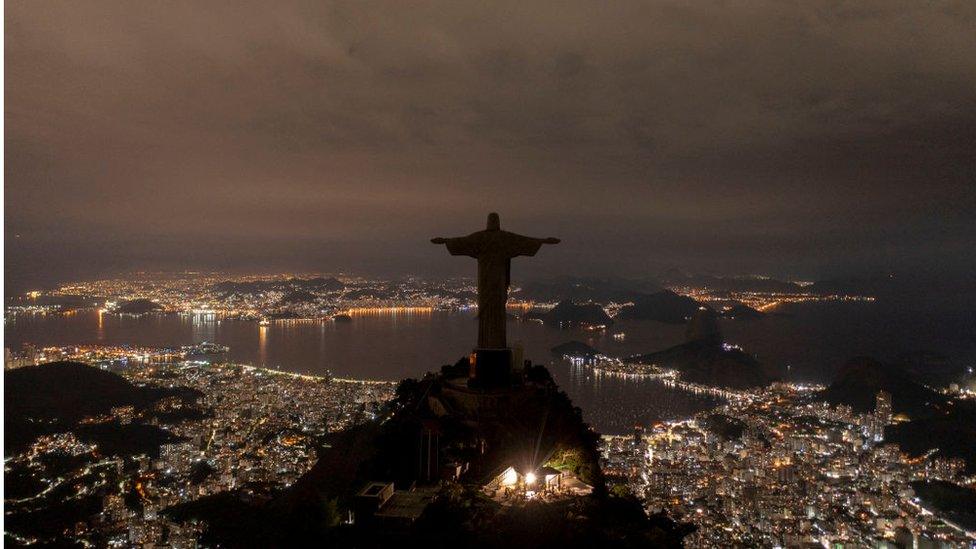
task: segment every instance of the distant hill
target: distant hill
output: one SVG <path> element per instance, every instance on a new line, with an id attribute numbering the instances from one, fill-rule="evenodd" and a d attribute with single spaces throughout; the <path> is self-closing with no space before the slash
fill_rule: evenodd
<path id="1" fill-rule="evenodd" d="M 633 301 L 633 305 L 624 307 L 619 311 L 615 318 L 619 320 L 653 320 L 668 323 L 683 323 L 692 316 L 699 306 L 698 302 L 689 297 L 679 295 L 669 290 L 663 290 L 656 293 L 638 296 Z"/>
<path id="2" fill-rule="evenodd" d="M 962 363 L 955 361 L 940 353 L 929 351 L 912 351 L 903 353 L 893 359 L 892 363 L 903 369 L 910 376 L 928 385 L 935 387 L 944 387 L 952 383 L 963 383 L 968 373 L 966 366 Z"/>
<path id="3" fill-rule="evenodd" d="M 871 357 L 854 357 L 844 365 L 828 388 L 819 396 L 832 404 L 845 404 L 862 413 L 874 411 L 876 394 L 882 390 L 891 393 L 893 410 L 898 413 L 905 413 L 914 419 L 929 416 L 947 406 L 948 398 L 913 380 L 901 367 L 891 364 L 884 364 Z"/>
<path id="4" fill-rule="evenodd" d="M 157 311 L 162 309 L 162 306 L 152 300 L 140 298 L 121 302 L 115 307 L 115 312 L 125 314 L 137 315 Z"/>
<path id="5" fill-rule="evenodd" d="M 754 320 L 762 318 L 766 315 L 756 309 L 740 303 L 733 306 L 729 310 L 722 311 L 721 316 L 724 318 L 732 320 Z"/>
<path id="6" fill-rule="evenodd" d="M 551 352 L 555 355 L 560 357 L 564 356 L 577 357 L 592 358 L 600 354 L 598 350 L 587 344 L 579 341 L 574 340 L 552 347 Z"/>
<path id="7" fill-rule="evenodd" d="M 737 440 L 741 437 L 745 430 L 746 425 L 742 421 L 730 416 L 718 413 L 713 413 L 708 415 L 701 421 L 706 429 L 714 433 L 724 440 Z"/>
<path id="8" fill-rule="evenodd" d="M 686 327 L 686 342 L 661 351 L 632 357 L 636 361 L 679 371 L 682 380 L 710 386 L 738 389 L 767 386 L 772 380 L 758 360 L 738 347 L 724 345 L 715 312 L 707 307 L 698 307 Z"/>
<path id="9" fill-rule="evenodd" d="M 957 400 L 949 408 L 948 413 L 931 415 L 905 423 L 890 425 L 885 429 L 885 441 L 897 443 L 902 451 L 912 456 L 922 456 L 937 448 L 939 457 L 964 459 L 968 474 L 976 474 L 976 406 L 971 401 Z"/>
<path id="10" fill-rule="evenodd" d="M 54 362 L 6 371 L 4 375 L 4 401 L 5 453 L 15 453 L 42 434 L 72 430 L 82 418 L 109 412 L 113 407 L 131 405 L 139 409 L 147 408 L 160 399 L 171 396 L 179 396 L 187 400 L 195 399 L 200 394 L 193 390 L 137 387 L 118 375 L 77 362 Z"/>
<path id="11" fill-rule="evenodd" d="M 715 345 L 722 344 L 722 337 L 720 328 L 718 322 L 718 317 L 714 310 L 705 306 L 701 306 L 694 313 L 686 326 L 685 339 L 687 343 L 694 342 L 704 342 Z"/>
<path id="12" fill-rule="evenodd" d="M 911 482 L 911 486 L 919 497 L 927 507 L 936 509 L 948 515 L 949 519 L 972 531 L 976 531 L 976 490 L 963 486 L 944 481 L 934 480 L 936 481 L 917 481 Z"/>
<path id="13" fill-rule="evenodd" d="M 752 356 L 737 348 L 729 348 L 701 341 L 696 341 L 675 346 L 662 351 L 633 357 L 636 361 L 647 364 L 655 364 L 661 367 L 680 371 L 681 380 L 710 386 L 734 389 L 743 389 L 767 386 L 772 380 L 759 361 Z"/>
<path id="14" fill-rule="evenodd" d="M 884 440 L 898 444 L 902 451 L 913 456 L 921 456 L 936 448 L 942 457 L 955 457 L 965 460 L 969 473 L 976 472 L 976 405 L 967 400 L 953 400 L 921 384 L 897 364 L 885 364 L 868 357 L 856 357 L 846 363 L 828 388 L 820 394 L 821 398 L 833 404 L 847 404 L 860 413 L 874 412 L 876 395 L 881 389 L 891 394 L 892 407 L 895 412 L 908 414 L 912 421 L 887 426 Z"/>
<path id="15" fill-rule="evenodd" d="M 627 302 L 638 296 L 651 291 L 656 291 L 661 288 L 656 282 L 629 280 L 617 278 L 576 277 L 566 276 L 542 280 L 531 281 L 525 284 L 517 295 L 521 299 L 549 302 L 557 301 L 592 302 L 604 304 L 612 302 Z"/>
<path id="16" fill-rule="evenodd" d="M 527 316 L 527 318 L 538 318 L 548 325 L 559 326 L 589 326 L 610 325 L 614 322 L 606 313 L 601 306 L 594 303 L 577 304 L 570 301 L 562 301 L 554 308 L 546 312 Z"/>
<path id="17" fill-rule="evenodd" d="M 97 444 L 100 452 L 104 455 L 118 455 L 127 456 L 145 454 L 155 458 L 159 456 L 159 445 L 181 441 L 186 439 L 164 430 L 155 425 L 132 423 L 123 425 L 117 422 L 108 422 L 96 424 L 86 424 L 75 426 L 72 430 L 79 439 L 91 443 Z"/>

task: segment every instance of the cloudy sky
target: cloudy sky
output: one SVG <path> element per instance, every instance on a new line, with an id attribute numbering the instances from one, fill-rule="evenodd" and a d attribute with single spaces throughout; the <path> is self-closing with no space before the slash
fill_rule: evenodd
<path id="1" fill-rule="evenodd" d="M 481 2 L 128 2 L 7 0 L 5 11 L 5 258 L 8 284 L 36 277 L 63 279 L 144 268 L 206 268 L 432 274 L 466 272 L 473 266 L 427 243 L 430 236 L 463 234 L 482 228 L 487 211 L 500 211 L 503 227 L 535 236 L 559 236 L 564 242 L 517 266 L 522 272 L 641 275 L 667 268 L 808 277 L 926 268 L 961 270 L 976 264 L 976 3 L 906 0 L 821 1 Z"/>

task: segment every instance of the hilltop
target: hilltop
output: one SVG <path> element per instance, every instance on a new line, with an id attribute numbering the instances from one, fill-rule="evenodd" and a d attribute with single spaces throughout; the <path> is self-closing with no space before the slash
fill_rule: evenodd
<path id="1" fill-rule="evenodd" d="M 145 410 L 161 399 L 175 396 L 187 401 L 195 400 L 200 394 L 187 388 L 174 389 L 137 387 L 118 375 L 79 362 L 53 362 L 4 372 L 5 392 L 4 404 L 5 454 L 10 455 L 18 452 L 40 435 L 68 431 L 77 431 L 80 436 L 108 443 L 118 442 L 115 431 L 89 427 L 78 429 L 78 422 L 87 417 L 107 413 L 114 407 L 132 406 L 137 410 Z M 138 430 L 148 441 L 167 440 L 153 429 Z M 134 433 L 139 429 L 134 427 L 130 430 Z"/>
<path id="2" fill-rule="evenodd" d="M 687 321 L 699 307 L 699 303 L 689 297 L 679 295 L 669 290 L 664 290 L 651 294 L 641 295 L 633 299 L 633 304 L 621 308 L 616 317 L 617 320 L 653 320 L 668 323 L 682 323 Z"/>
<path id="3" fill-rule="evenodd" d="M 630 280 L 611 277 L 604 278 L 564 276 L 548 279 L 531 281 L 525 284 L 518 295 L 520 298 L 545 302 L 564 301 L 606 303 L 615 302 L 627 302 L 638 296 L 650 291 L 656 291 L 661 288 L 655 283 L 650 281 Z"/>
<path id="4" fill-rule="evenodd" d="M 210 543 L 239 547 L 282 547 L 313 544 L 367 547 L 389 546 L 550 547 L 554 544 L 567 547 L 678 547 L 685 530 L 664 517 L 647 518 L 637 500 L 609 494 L 599 465 L 598 436 L 583 422 L 580 410 L 560 391 L 544 367 L 531 365 L 509 388 L 492 392 L 471 392 L 458 383 L 457 373 L 464 370 L 466 359 L 443 369 L 443 373 L 402 381 L 379 419 L 333 435 L 321 451 L 316 465 L 292 486 L 265 502 L 219 495 L 166 511 L 179 520 L 200 518 L 213 524 L 206 537 Z M 483 490 L 484 485 L 508 465 L 525 472 L 546 465 L 561 468 L 592 487 L 592 494 L 503 505 Z M 352 524 L 342 524 L 347 509 L 356 508 L 356 495 L 369 481 L 393 482 L 397 490 L 430 500 L 416 521 L 377 528 L 362 515 Z M 431 474 L 430 458 L 453 469 L 461 463 L 459 477 Z M 426 433 L 436 433 L 436 458 L 421 450 Z"/>
<path id="5" fill-rule="evenodd" d="M 599 355 L 600 351 L 593 347 L 585 343 L 575 340 L 574 340 L 555 346 L 550 349 L 553 355 L 560 357 L 567 356 L 577 358 L 593 358 Z"/>
<path id="6" fill-rule="evenodd" d="M 155 302 L 149 299 L 140 298 L 140 299 L 129 300 L 120 302 L 115 308 L 113 312 L 124 314 L 139 315 L 162 310 L 162 306 Z"/>
<path id="7" fill-rule="evenodd" d="M 524 318 L 541 320 L 546 324 L 560 327 L 569 326 L 609 326 L 614 322 L 599 304 L 591 303 L 578 304 L 567 300 L 559 303 L 552 309 L 544 313 L 530 312 Z"/>
<path id="8" fill-rule="evenodd" d="M 842 367 L 836 378 L 827 389 L 820 394 L 821 398 L 833 404 L 844 404 L 861 413 L 874 412 L 877 393 L 882 390 L 891 394 L 893 412 L 906 414 L 911 421 L 889 425 L 885 430 L 885 440 L 897 443 L 903 452 L 915 456 L 921 456 L 936 448 L 941 457 L 964 459 L 970 472 L 976 471 L 976 406 L 970 401 L 952 399 L 927 387 L 918 381 L 898 364 L 885 364 L 869 357 L 852 358 Z"/>
<path id="9" fill-rule="evenodd" d="M 707 307 L 698 307 L 686 326 L 686 342 L 661 351 L 640 355 L 632 358 L 636 361 L 678 371 L 682 380 L 710 386 L 737 389 L 767 386 L 772 380 L 758 360 L 737 346 L 727 345 L 723 341 L 716 314 L 713 310 Z"/>
<path id="10" fill-rule="evenodd" d="M 894 411 L 908 414 L 912 419 L 932 415 L 947 405 L 948 399 L 911 378 L 901 367 L 893 364 L 884 364 L 870 357 L 861 356 L 853 358 L 846 362 L 840 370 L 834 380 L 821 395 L 823 399 L 833 404 L 845 404 L 851 406 L 856 412 L 865 413 L 874 411 L 876 394 L 882 390 L 892 394 L 892 404 Z"/>
<path id="11" fill-rule="evenodd" d="M 728 309 L 722 311 L 721 316 L 727 319 L 733 320 L 737 319 L 742 320 L 755 320 L 763 318 L 765 314 L 747 305 L 741 303 L 737 303 Z"/>

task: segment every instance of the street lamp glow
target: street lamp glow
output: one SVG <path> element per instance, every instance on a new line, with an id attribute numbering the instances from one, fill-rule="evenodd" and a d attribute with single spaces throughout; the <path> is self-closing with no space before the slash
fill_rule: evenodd
<path id="1" fill-rule="evenodd" d="M 536 481 L 536 475 L 532 472 L 530 472 L 525 475 L 525 480 L 526 484 L 530 486 L 533 485 Z"/>

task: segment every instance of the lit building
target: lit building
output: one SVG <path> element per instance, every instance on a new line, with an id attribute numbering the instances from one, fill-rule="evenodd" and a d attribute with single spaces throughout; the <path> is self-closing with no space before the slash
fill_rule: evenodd
<path id="1" fill-rule="evenodd" d="M 875 416 L 886 425 L 891 423 L 892 415 L 892 398 L 890 393 L 882 390 L 877 393 L 876 398 Z"/>

